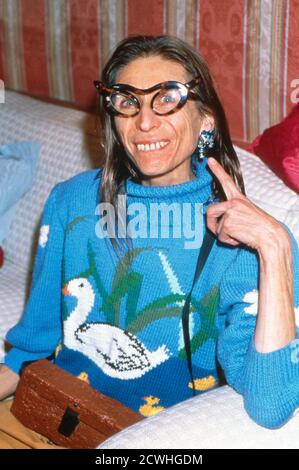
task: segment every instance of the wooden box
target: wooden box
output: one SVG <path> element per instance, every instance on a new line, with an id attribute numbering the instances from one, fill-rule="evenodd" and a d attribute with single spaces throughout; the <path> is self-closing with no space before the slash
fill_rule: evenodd
<path id="1" fill-rule="evenodd" d="M 94 448 L 109 437 L 127 427 L 143 419 L 140 415 L 117 401 L 100 393 L 85 382 L 46 360 L 42 359 L 31 364 L 25 368 L 16 391 L 15 398 L 11 410 L 15 417 L 25 426 L 41 434 L 60 446 L 71 448 Z"/>

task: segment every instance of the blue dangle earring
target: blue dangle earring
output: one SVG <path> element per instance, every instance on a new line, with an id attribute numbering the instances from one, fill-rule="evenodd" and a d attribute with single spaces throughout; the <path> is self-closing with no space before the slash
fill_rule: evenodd
<path id="1" fill-rule="evenodd" d="M 198 158 L 202 160 L 205 156 L 205 155 L 208 150 L 213 148 L 215 144 L 215 130 L 214 129 L 210 130 L 202 130 L 199 136 L 198 147 Z"/>

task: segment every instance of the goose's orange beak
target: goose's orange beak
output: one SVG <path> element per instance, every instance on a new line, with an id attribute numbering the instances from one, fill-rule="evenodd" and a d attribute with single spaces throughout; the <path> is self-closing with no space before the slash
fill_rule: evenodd
<path id="1" fill-rule="evenodd" d="M 65 295 L 71 295 L 67 288 L 67 283 L 62 289 L 62 293 Z"/>

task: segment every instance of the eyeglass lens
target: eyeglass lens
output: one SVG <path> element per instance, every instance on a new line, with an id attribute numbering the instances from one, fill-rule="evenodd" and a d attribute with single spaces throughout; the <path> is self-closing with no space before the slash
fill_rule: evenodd
<path id="1" fill-rule="evenodd" d="M 168 113 L 177 107 L 181 101 L 182 95 L 180 88 L 176 87 L 170 87 L 172 88 L 162 89 L 153 97 L 151 105 L 153 110 L 158 114 L 164 115 Z M 136 114 L 139 110 L 141 106 L 139 101 L 137 97 L 131 93 L 123 92 L 122 93 L 115 91 L 110 96 L 110 101 L 115 110 L 123 114 L 130 116 Z"/>

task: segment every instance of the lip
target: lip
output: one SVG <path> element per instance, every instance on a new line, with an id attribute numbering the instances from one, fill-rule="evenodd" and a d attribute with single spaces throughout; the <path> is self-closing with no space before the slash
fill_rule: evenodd
<path id="1" fill-rule="evenodd" d="M 171 141 L 168 139 L 157 139 L 153 140 L 149 140 L 137 141 L 133 143 L 136 145 L 144 144 L 143 145 L 149 144 L 149 145 L 154 143 L 154 144 L 158 142 L 166 142 L 167 144 Z"/>

